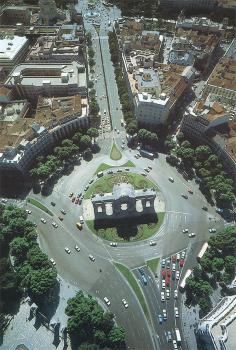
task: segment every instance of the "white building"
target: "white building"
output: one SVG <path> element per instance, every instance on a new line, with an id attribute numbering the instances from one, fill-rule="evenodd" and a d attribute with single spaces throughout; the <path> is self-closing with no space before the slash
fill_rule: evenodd
<path id="1" fill-rule="evenodd" d="M 5 83 L 6 87 L 16 86 L 15 87 L 20 98 L 25 98 L 32 103 L 36 104 L 39 95 L 51 97 L 56 96 L 71 96 L 79 93 L 83 96 L 86 96 L 87 87 L 85 67 L 75 62 L 61 64 L 57 63 L 49 63 L 45 64 L 41 63 L 26 63 L 18 65 L 15 68 L 11 73 Z"/>
<path id="2" fill-rule="evenodd" d="M 10 70 L 17 64 L 21 62 L 24 58 L 27 52 L 29 44 L 28 39 L 23 36 L 23 37 L 7 34 L 9 35 L 4 35 L 0 36 L 0 66 L 4 67 L 6 70 Z"/>

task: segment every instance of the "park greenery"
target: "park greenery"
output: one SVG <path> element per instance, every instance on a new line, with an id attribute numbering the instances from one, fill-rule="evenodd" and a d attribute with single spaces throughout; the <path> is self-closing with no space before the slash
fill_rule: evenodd
<path id="1" fill-rule="evenodd" d="M 190 176 L 197 176 L 200 180 L 200 188 L 207 198 L 211 199 L 214 196 L 218 206 L 229 207 L 235 200 L 235 190 L 233 186 L 233 181 L 229 174 L 223 169 L 223 166 L 217 155 L 214 154 L 209 146 L 205 145 L 196 145 L 185 139 L 183 134 L 179 133 L 177 137 L 178 139 L 178 144 L 170 138 L 167 138 L 165 145 L 168 150 L 173 154 L 167 157 L 167 161 L 176 166 L 181 170 L 186 172 Z M 177 157 L 181 159 L 180 165 Z"/>
<path id="2" fill-rule="evenodd" d="M 0 209 L 0 244 L 1 248 L 0 253 L 0 291 L 1 299 L 0 306 L 1 330 L 4 325 L 4 315 L 14 312 L 21 297 L 24 293 L 28 294 L 39 307 L 49 302 L 52 303 L 55 297 L 54 292 L 54 288 L 57 282 L 57 272 L 48 258 L 40 249 L 37 240 L 37 235 L 34 224 L 27 219 L 27 215 L 24 209 L 21 209 L 11 205 L 5 207 L 1 204 Z"/>
<path id="3" fill-rule="evenodd" d="M 210 297 L 218 286 L 222 286 L 222 294 L 227 293 L 227 287 L 235 277 L 236 261 L 236 226 L 228 227 L 213 236 L 211 236 L 208 242 L 209 246 L 203 257 L 200 260 L 197 266 L 193 270 L 193 274 L 187 278 L 186 285 L 186 303 L 192 305 L 198 304 L 201 310 L 202 314 L 208 313 L 212 307 L 212 303 Z"/>
<path id="4" fill-rule="evenodd" d="M 48 214 L 48 215 L 53 216 L 53 213 L 45 206 L 37 200 L 33 198 L 29 197 L 27 197 L 27 202 L 35 206 L 43 211 Z"/>
<path id="5" fill-rule="evenodd" d="M 122 158 L 122 154 L 121 153 L 117 147 L 115 143 L 113 143 L 112 148 L 110 154 L 110 158 L 113 160 L 120 160 Z"/>
<path id="6" fill-rule="evenodd" d="M 58 169 L 64 167 L 68 166 L 68 160 L 72 161 L 76 159 L 79 152 L 89 151 L 92 144 L 92 139 L 98 137 L 98 132 L 96 128 L 90 128 L 83 135 L 82 132 L 77 132 L 73 135 L 71 140 L 67 139 L 63 140 L 60 145 L 54 148 L 52 154 L 46 155 L 44 156 L 42 155 L 37 158 L 33 168 L 30 171 L 31 177 L 37 181 L 47 181 L 51 177 L 57 173 Z"/>
<path id="7" fill-rule="evenodd" d="M 125 333 L 122 327 L 115 325 L 114 316 L 111 312 L 104 311 L 97 301 L 90 296 L 85 296 L 83 292 L 79 291 L 76 296 L 68 300 L 65 312 L 68 317 L 67 329 L 73 346 L 80 349 L 94 349 L 98 350 L 123 349 L 125 344 Z"/>

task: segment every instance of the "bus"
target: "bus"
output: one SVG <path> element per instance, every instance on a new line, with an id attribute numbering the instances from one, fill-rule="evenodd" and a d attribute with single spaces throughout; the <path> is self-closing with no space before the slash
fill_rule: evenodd
<path id="1" fill-rule="evenodd" d="M 180 291 L 183 292 L 185 289 L 186 283 L 186 279 L 192 274 L 192 270 L 190 269 L 188 269 L 185 274 L 180 283 L 179 286 Z"/>
<path id="2" fill-rule="evenodd" d="M 208 243 L 206 242 L 205 242 L 202 247 L 197 256 L 197 260 L 199 261 L 204 255 L 208 247 Z"/>
<path id="3" fill-rule="evenodd" d="M 154 158 L 154 154 L 151 152 L 141 149 L 140 148 L 140 152 L 139 150 L 141 156 L 148 158 L 153 160 Z"/>
<path id="4" fill-rule="evenodd" d="M 176 337 L 177 345 L 181 345 L 181 339 L 180 332 L 178 328 L 177 329 L 176 327 L 175 332 Z"/>

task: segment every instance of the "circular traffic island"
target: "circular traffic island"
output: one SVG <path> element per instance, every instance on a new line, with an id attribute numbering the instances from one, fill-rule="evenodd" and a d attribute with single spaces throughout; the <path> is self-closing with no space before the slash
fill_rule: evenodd
<path id="1" fill-rule="evenodd" d="M 165 206 L 163 197 L 157 186 L 148 178 L 139 174 L 120 171 L 103 176 L 93 183 L 87 191 L 84 198 L 83 211 L 85 220 L 87 225 L 91 231 L 101 238 L 111 241 L 122 242 L 134 241 L 147 239 L 157 232 L 162 223 L 164 218 Z"/>

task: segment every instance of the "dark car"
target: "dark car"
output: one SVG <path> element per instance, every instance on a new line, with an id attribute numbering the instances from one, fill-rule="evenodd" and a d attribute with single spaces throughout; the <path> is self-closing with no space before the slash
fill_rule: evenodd
<path id="1" fill-rule="evenodd" d="M 55 202 L 51 202 L 51 205 L 54 206 L 57 204 Z"/>
<path id="2" fill-rule="evenodd" d="M 144 271 L 143 268 L 139 267 L 141 268 L 138 268 L 139 273 L 142 275 L 144 275 Z"/>

